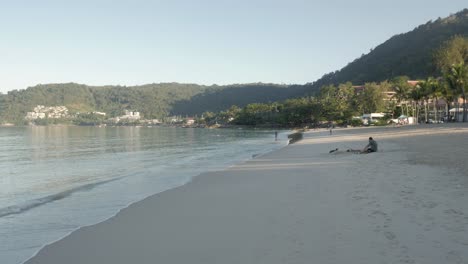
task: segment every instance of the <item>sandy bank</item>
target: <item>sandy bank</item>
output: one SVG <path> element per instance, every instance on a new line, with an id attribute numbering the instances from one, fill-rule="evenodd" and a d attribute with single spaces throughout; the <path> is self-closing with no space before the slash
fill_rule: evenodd
<path id="1" fill-rule="evenodd" d="M 467 167 L 468 127 L 460 125 L 390 128 L 352 129 L 335 130 L 331 136 L 326 131 L 305 133 L 303 140 L 280 150 L 225 170 L 201 175 L 190 184 L 152 196 L 123 210 L 115 217 L 97 225 L 80 229 L 64 239 L 46 247 L 27 263 L 169 263 L 347 263 L 466 263 L 468 259 L 468 180 Z M 380 152 L 367 155 L 359 155 L 343 153 L 329 154 L 330 149 L 359 148 L 366 144 L 368 136 L 373 136 L 379 143 Z"/>

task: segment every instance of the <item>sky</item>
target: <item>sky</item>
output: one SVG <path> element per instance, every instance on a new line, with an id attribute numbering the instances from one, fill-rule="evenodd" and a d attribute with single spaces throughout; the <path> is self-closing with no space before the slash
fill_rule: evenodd
<path id="1" fill-rule="evenodd" d="M 22 89 L 39 84 L 73 82 L 91 85 L 135 85 L 164 82 L 194 83 L 207 85 L 262 82 L 269 83 L 302 84 L 315 81 L 326 73 L 340 69 L 396 34 L 405 33 L 428 21 L 447 16 L 468 7 L 466 0 L 435 1 L 429 0 L 395 0 L 389 1 L 367 0 L 340 1 L 260 0 L 182 0 L 152 1 L 134 0 L 130 1 L 86 0 L 75 1 L 59 0 L 18 0 L 14 1 L 0 0 L 0 92 Z"/>

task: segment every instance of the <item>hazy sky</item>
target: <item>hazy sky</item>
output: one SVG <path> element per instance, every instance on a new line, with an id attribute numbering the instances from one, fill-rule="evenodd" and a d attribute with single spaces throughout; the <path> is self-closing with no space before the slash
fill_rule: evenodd
<path id="1" fill-rule="evenodd" d="M 41 83 L 75 82 L 93 85 L 113 84 L 130 85 L 158 82 L 175 82 L 209 84 L 222 84 L 256 82 L 293 83 L 301 84 L 314 81 L 324 74 L 341 68 L 362 54 L 396 34 L 407 32 L 428 21 L 447 16 L 468 7 L 466 0 L 435 1 L 427 0 L 394 0 L 390 1 L 362 0 L 345 1 L 327 0 L 322 1 L 274 0 L 245 0 L 225 1 L 221 0 L 123 1 L 90 0 L 70 1 L 65 0 L 17 1 L 0 0 L 0 92 L 23 88 Z"/>

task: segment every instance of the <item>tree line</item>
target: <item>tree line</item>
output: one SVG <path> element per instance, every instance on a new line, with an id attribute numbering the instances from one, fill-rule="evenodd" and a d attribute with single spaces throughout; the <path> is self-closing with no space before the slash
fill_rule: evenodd
<path id="1" fill-rule="evenodd" d="M 26 113 L 31 111 L 36 105 L 54 106 L 65 105 L 72 114 L 87 113 L 95 111 L 105 112 L 108 117 L 121 116 L 125 110 L 139 111 L 146 119 L 161 119 L 174 115 L 193 115 L 200 114 L 204 111 L 219 111 L 225 109 L 234 104 L 242 107 L 252 102 L 270 102 L 303 95 L 305 90 L 304 85 L 288 85 L 266 84 L 261 83 L 219 86 L 215 85 L 209 86 L 190 84 L 168 83 L 152 84 L 128 87 L 124 86 L 90 86 L 74 83 L 50 84 L 39 85 L 22 90 L 14 90 L 4 94 L 0 94 L 0 124 L 5 123 L 24 124 Z M 42 121 L 42 123 L 53 122 L 59 122 L 56 120 Z M 93 123 L 92 118 L 88 122 Z"/>
<path id="2" fill-rule="evenodd" d="M 427 123 L 432 109 L 434 120 L 439 120 L 443 117 L 447 118 L 453 103 L 458 108 L 463 107 L 463 121 L 467 121 L 467 114 L 466 105 L 466 83 L 468 83 L 468 38 L 461 36 L 456 36 L 445 42 L 433 55 L 434 62 L 440 73 L 439 77 L 429 77 L 412 83 L 407 76 L 399 76 L 387 81 L 366 83 L 362 86 L 355 86 L 350 82 L 343 83 L 338 85 L 327 85 L 322 87 L 316 95 L 287 100 L 280 102 L 250 104 L 242 108 L 233 106 L 227 110 L 217 113 L 205 112 L 199 122 L 211 124 L 215 123 L 245 125 L 290 126 L 315 125 L 334 122 L 340 125 L 359 124 L 359 120 L 352 118 L 366 113 L 385 112 L 388 119 L 397 117 L 400 115 L 413 116 L 419 121 Z M 438 99 L 442 99 L 447 103 L 443 113 L 437 107 Z M 463 104 L 459 103 L 459 99 L 463 100 Z M 456 111 L 457 116 L 460 111 Z"/>

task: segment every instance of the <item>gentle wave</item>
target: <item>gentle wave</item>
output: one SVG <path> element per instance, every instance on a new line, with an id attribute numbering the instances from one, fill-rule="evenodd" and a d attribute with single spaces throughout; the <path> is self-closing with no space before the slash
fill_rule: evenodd
<path id="1" fill-rule="evenodd" d="M 13 131 L 0 129 L 0 140 L 12 141 L 13 145 L 0 144 L 0 153 L 9 155 L 0 155 L 0 171 L 9 173 L 0 173 L 0 264 L 18 264 L 34 255 L 41 247 L 63 237 L 79 227 L 97 223 L 109 218 L 128 205 L 149 196 L 188 183 L 195 175 L 212 170 L 220 170 L 286 145 L 286 134 L 280 132 L 280 142 L 274 141 L 272 132 L 233 130 L 221 130 L 185 129 L 169 128 L 135 129 L 126 127 L 99 129 L 95 128 L 75 127 L 66 133 L 65 128 L 54 128 L 57 133 L 49 135 L 47 127 L 17 128 Z M 15 138 L 18 133 L 25 136 Z M 40 187 L 41 193 L 35 191 Z"/>
<path id="2" fill-rule="evenodd" d="M 22 203 L 23 204 L 8 206 L 9 207 L 0 208 L 0 218 L 6 216 L 15 214 L 19 214 L 29 210 L 51 202 L 57 201 L 68 197 L 74 193 L 85 190 L 90 190 L 97 186 L 118 180 L 125 177 L 121 177 L 115 178 L 83 185 L 67 190 L 40 198 L 27 201 Z"/>

